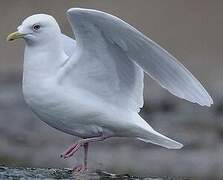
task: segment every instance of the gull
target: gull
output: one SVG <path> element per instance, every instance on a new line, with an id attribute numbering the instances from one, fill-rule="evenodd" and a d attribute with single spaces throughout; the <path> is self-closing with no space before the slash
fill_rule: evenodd
<path id="1" fill-rule="evenodd" d="M 18 31 L 9 35 L 6 40 L 11 41 L 22 37 L 25 41 L 23 80 L 23 92 L 25 101 L 36 115 L 43 121 L 49 125 L 63 132 L 81 138 L 64 152 L 61 157 L 66 158 L 70 157 L 82 147 L 84 148 L 84 159 L 83 164 L 74 167 L 74 171 L 83 172 L 87 170 L 87 161 L 88 147 L 89 143 L 103 140 L 113 137 L 123 137 L 136 138 L 142 141 L 152 143 L 170 149 L 180 149 L 183 145 L 157 132 L 138 114 L 143 105 L 143 86 L 144 72 L 175 96 L 203 106 L 211 106 L 213 100 L 198 80 L 175 58 L 160 46 L 133 27 L 117 17 L 97 10 L 78 8 L 72 8 L 67 11 L 67 17 L 75 35 L 75 39 L 68 37 L 62 33 L 58 24 L 52 16 L 44 14 L 35 14 L 25 19 L 17 29 Z"/>

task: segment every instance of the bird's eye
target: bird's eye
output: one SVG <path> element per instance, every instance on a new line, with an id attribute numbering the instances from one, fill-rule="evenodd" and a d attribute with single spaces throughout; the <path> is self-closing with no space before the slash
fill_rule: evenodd
<path id="1" fill-rule="evenodd" d="M 38 24 L 34 24 L 32 28 L 33 28 L 34 31 L 38 31 L 40 29 L 40 25 Z"/>

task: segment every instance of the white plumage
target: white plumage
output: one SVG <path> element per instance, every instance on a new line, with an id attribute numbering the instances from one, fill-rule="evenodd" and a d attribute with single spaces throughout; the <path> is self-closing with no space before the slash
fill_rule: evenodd
<path id="1" fill-rule="evenodd" d="M 46 123 L 66 133 L 84 138 L 105 137 L 132 137 L 168 148 L 173 149 L 181 148 L 183 145 L 160 134 L 151 128 L 138 114 L 139 110 L 143 105 L 143 80 L 144 72 L 148 74 L 164 88 L 173 94 L 179 97 L 204 106 L 210 106 L 213 102 L 209 95 L 197 79 L 181 64 L 170 54 L 150 39 L 128 24 L 116 17 L 100 11 L 87 9 L 75 8 L 68 10 L 67 15 L 75 35 L 76 41 L 62 34 L 59 27 L 54 18 L 48 15 L 40 14 L 29 17 L 18 28 L 18 32 L 23 35 L 26 42 L 26 46 L 24 60 L 24 69 L 23 90 L 26 101 L 35 113 Z M 39 25 L 37 30 L 33 29 L 36 24 Z"/>

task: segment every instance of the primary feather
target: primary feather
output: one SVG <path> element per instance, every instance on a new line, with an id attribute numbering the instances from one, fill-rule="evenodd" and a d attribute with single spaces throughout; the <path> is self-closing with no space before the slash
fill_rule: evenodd
<path id="1" fill-rule="evenodd" d="M 120 65 L 125 61 L 129 63 L 135 63 L 154 79 L 164 88 L 176 96 L 201 105 L 210 106 L 213 102 L 213 101 L 207 92 L 196 78 L 180 63 L 170 54 L 150 39 L 128 24 L 116 17 L 100 11 L 85 9 L 74 8 L 69 10 L 68 11 L 68 17 L 75 33 L 79 48 L 85 52 L 93 49 L 101 53 L 107 53 L 107 48 L 112 47 L 117 49 L 115 53 L 119 58 L 118 62 Z M 138 96 L 132 96 L 137 97 L 134 101 L 139 102 L 137 107 L 142 107 L 142 87 L 132 92 L 140 92 Z M 129 76 L 128 67 L 124 65 L 121 70 L 126 72 Z M 135 85 L 142 84 L 142 79 L 138 74 L 138 78 L 141 82 Z M 125 79 L 121 81 L 125 84 Z M 122 78 L 118 77 L 118 81 Z"/>

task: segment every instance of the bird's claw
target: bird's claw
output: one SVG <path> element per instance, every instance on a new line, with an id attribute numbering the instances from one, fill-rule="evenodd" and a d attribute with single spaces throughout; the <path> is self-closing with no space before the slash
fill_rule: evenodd
<path id="1" fill-rule="evenodd" d="M 79 166 L 75 166 L 73 169 L 74 172 L 77 173 L 83 173 L 87 171 L 87 167 L 84 165 L 77 165 Z"/>

